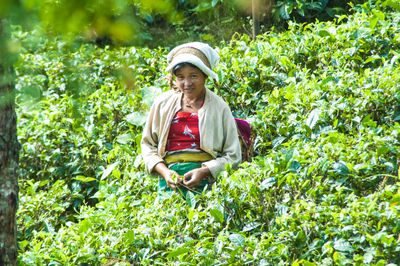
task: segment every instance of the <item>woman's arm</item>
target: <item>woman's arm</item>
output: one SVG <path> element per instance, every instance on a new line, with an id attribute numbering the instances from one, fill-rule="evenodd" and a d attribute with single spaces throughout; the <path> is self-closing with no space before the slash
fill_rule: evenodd
<path id="1" fill-rule="evenodd" d="M 165 154 L 164 146 L 168 135 L 169 126 L 175 113 L 180 107 L 180 94 L 173 91 L 167 91 L 156 98 L 149 112 L 147 120 L 142 135 L 141 145 L 142 155 L 145 165 L 147 174 L 152 174 L 155 166 L 160 162 L 164 162 L 163 158 Z"/>
<path id="2" fill-rule="evenodd" d="M 144 128 L 142 133 L 141 146 L 141 151 L 145 166 L 146 172 L 151 175 L 155 166 L 159 163 L 163 162 L 163 159 L 159 156 L 158 151 L 158 146 L 160 130 L 159 127 L 160 115 L 158 104 L 154 103 L 151 108 Z"/>
<path id="3" fill-rule="evenodd" d="M 241 151 L 239 139 L 237 131 L 236 123 L 228 106 L 224 107 L 226 108 L 221 108 L 215 118 L 215 121 L 207 121 L 207 125 L 211 125 L 219 127 L 218 134 L 222 134 L 221 138 L 217 138 L 214 132 L 214 140 L 219 139 L 221 142 L 217 157 L 214 159 L 203 163 L 203 167 L 204 166 L 208 167 L 210 171 L 213 178 L 216 178 L 220 172 L 224 170 L 226 165 L 231 163 L 235 168 L 241 161 Z M 215 142 L 214 145 L 218 145 Z"/>

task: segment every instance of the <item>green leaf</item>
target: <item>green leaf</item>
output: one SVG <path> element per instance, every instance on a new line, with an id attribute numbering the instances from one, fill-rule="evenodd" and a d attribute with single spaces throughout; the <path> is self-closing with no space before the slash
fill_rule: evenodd
<path id="1" fill-rule="evenodd" d="M 181 255 L 190 251 L 190 248 L 188 247 L 178 247 L 178 248 L 168 253 L 167 258 L 171 259 L 174 258 L 175 258 Z"/>
<path id="2" fill-rule="evenodd" d="M 342 252 L 349 252 L 349 253 L 354 251 L 354 249 L 349 242 L 344 240 L 345 239 L 340 239 L 336 241 L 335 240 L 333 247 L 336 250 Z"/>
<path id="3" fill-rule="evenodd" d="M 212 208 L 214 209 L 210 209 L 210 213 L 218 222 L 223 223 L 224 221 L 224 216 L 222 212 L 218 209 L 216 208 Z"/>
<path id="4" fill-rule="evenodd" d="M 151 87 L 146 87 L 142 88 L 142 97 L 143 103 L 150 107 L 153 103 L 154 99 L 162 92 L 161 88 L 154 86 L 149 86 Z"/>
<path id="5" fill-rule="evenodd" d="M 375 265 L 376 266 L 385 266 L 386 265 L 391 266 L 393 265 L 388 265 L 386 261 L 387 260 L 382 259 L 378 261 Z"/>
<path id="6" fill-rule="evenodd" d="M 255 46 L 255 48 L 256 52 L 259 57 L 263 56 L 263 52 L 264 50 L 262 49 L 262 45 L 259 43 L 258 42 Z"/>
<path id="7" fill-rule="evenodd" d="M 385 1 L 381 4 L 385 7 L 388 6 L 394 9 L 400 9 L 400 2 L 397 1 L 399 0 L 387 0 Z"/>
<path id="8" fill-rule="evenodd" d="M 82 220 L 79 224 L 79 228 L 78 232 L 81 233 L 86 233 L 89 229 L 91 226 L 91 222 L 87 219 Z"/>
<path id="9" fill-rule="evenodd" d="M 129 143 L 129 141 L 130 141 L 134 140 L 134 136 L 130 133 L 125 133 L 127 134 L 122 134 L 117 137 L 116 140 L 119 143 L 125 145 Z"/>
<path id="10" fill-rule="evenodd" d="M 133 243 L 135 239 L 135 234 L 134 230 L 128 230 L 124 235 L 125 242 L 126 240 L 128 243 L 129 245 L 129 243 Z"/>
<path id="11" fill-rule="evenodd" d="M 46 231 L 46 232 L 51 233 L 55 233 L 55 230 L 53 226 L 50 221 L 46 220 L 45 219 L 44 223 Z"/>
<path id="12" fill-rule="evenodd" d="M 116 162 L 108 166 L 106 170 L 103 173 L 101 177 L 101 180 L 103 180 L 109 176 L 110 174 L 119 163 L 120 162 Z"/>
<path id="13" fill-rule="evenodd" d="M 306 125 L 312 130 L 315 126 L 318 120 L 319 120 L 320 114 L 321 113 L 320 109 L 315 109 L 312 111 L 311 112 L 306 121 Z"/>
<path id="14" fill-rule="evenodd" d="M 80 176 L 74 177 L 74 179 L 85 183 L 86 182 L 96 181 L 98 179 L 96 179 L 92 177 L 87 177 L 79 175 Z"/>
<path id="15" fill-rule="evenodd" d="M 212 7 L 211 3 L 207 2 L 203 2 L 205 1 L 201 2 L 200 3 L 200 4 L 194 8 L 193 7 L 192 11 L 199 12 L 203 12 L 208 10 L 212 8 Z"/>
<path id="16" fill-rule="evenodd" d="M 309 9 L 314 10 L 320 12 L 324 10 L 328 2 L 328 0 L 318 0 L 320 1 L 310 3 L 309 8 Z"/>
<path id="17" fill-rule="evenodd" d="M 193 220 L 193 219 L 195 215 L 195 211 L 192 209 L 190 209 L 188 214 L 188 218 L 189 220 Z"/>
<path id="18" fill-rule="evenodd" d="M 341 175 L 347 175 L 349 174 L 349 170 L 347 166 L 344 162 L 338 162 L 333 164 L 333 168 L 334 172 L 335 172 Z"/>
<path id="19" fill-rule="evenodd" d="M 141 13 L 141 17 L 149 23 L 152 23 L 153 21 L 153 17 L 149 13 L 142 11 Z"/>
<path id="20" fill-rule="evenodd" d="M 29 243 L 27 240 L 22 240 L 24 241 L 19 241 L 18 244 L 21 250 L 24 250 L 25 248 Z"/>
<path id="21" fill-rule="evenodd" d="M 295 261 L 292 266 L 317 266 L 317 264 L 303 259 L 299 261 Z"/>
<path id="22" fill-rule="evenodd" d="M 147 115 L 140 112 L 134 112 L 130 114 L 126 117 L 127 122 L 136 126 L 143 126 L 146 122 Z"/>
<path id="23" fill-rule="evenodd" d="M 380 19 L 378 20 L 384 21 L 385 19 L 385 13 L 379 10 L 374 10 L 373 12 L 374 16 L 378 17 Z"/>
<path id="24" fill-rule="evenodd" d="M 381 60 L 381 57 L 377 55 L 373 55 L 373 56 L 368 57 L 366 61 L 365 59 L 365 64 L 366 64 L 375 60 Z"/>
<path id="25" fill-rule="evenodd" d="M 264 180 L 261 182 L 261 186 L 265 189 L 269 189 L 270 188 L 276 183 L 277 179 L 275 177 L 271 177 L 269 178 L 268 178 Z"/>
<path id="26" fill-rule="evenodd" d="M 363 262 L 367 264 L 370 264 L 373 260 L 375 256 L 376 252 L 374 249 L 370 248 L 368 248 L 366 254 L 365 252 Z"/>
<path id="27" fill-rule="evenodd" d="M 242 235 L 238 234 L 233 234 L 229 235 L 229 240 L 234 244 L 237 246 L 243 246 L 245 242 L 245 239 Z"/>
<path id="28" fill-rule="evenodd" d="M 290 15 L 292 11 L 290 7 L 289 6 L 284 4 L 284 5 L 281 6 L 280 11 L 280 15 L 283 19 L 288 20 L 290 19 Z"/>
<path id="29" fill-rule="evenodd" d="M 356 47 L 353 47 L 349 48 L 346 52 L 346 54 L 350 55 L 351 56 L 352 56 L 356 53 L 357 49 Z"/>
<path id="30" fill-rule="evenodd" d="M 372 19 L 371 17 L 370 24 L 370 28 L 373 29 L 375 28 L 379 20 L 379 18 L 377 17 L 373 17 Z"/>
<path id="31" fill-rule="evenodd" d="M 280 136 L 278 137 L 273 140 L 272 141 L 272 148 L 274 149 L 283 143 L 286 139 L 286 137 L 282 136 Z"/>
<path id="32" fill-rule="evenodd" d="M 319 0 L 321 4 L 323 10 L 324 9 L 325 9 L 327 5 L 329 2 L 329 0 Z"/>
<path id="33" fill-rule="evenodd" d="M 187 191 L 186 196 L 186 201 L 189 206 L 190 207 L 194 208 L 196 206 L 197 200 L 195 196 L 191 191 Z"/>
<path id="34" fill-rule="evenodd" d="M 301 165 L 297 160 L 293 160 L 290 164 L 290 165 L 288 170 L 294 173 L 299 171 L 302 168 Z"/>
<path id="35" fill-rule="evenodd" d="M 247 232 L 251 231 L 261 226 L 262 225 L 258 222 L 251 222 L 247 224 L 243 227 L 242 231 Z"/>
<path id="36" fill-rule="evenodd" d="M 304 8 L 301 8 L 297 9 L 298 14 L 299 14 L 303 17 L 305 17 L 306 13 L 305 15 L 305 9 Z"/>
<path id="37" fill-rule="evenodd" d="M 399 194 L 395 194 L 397 195 L 394 195 L 392 199 L 390 201 L 390 205 L 391 207 L 400 206 L 400 196 Z M 400 173 L 399 174 L 400 176 Z"/>
<path id="38" fill-rule="evenodd" d="M 386 154 L 390 149 L 388 148 L 390 147 L 384 146 L 380 146 L 379 148 L 378 146 L 377 153 L 379 156 L 382 155 Z"/>

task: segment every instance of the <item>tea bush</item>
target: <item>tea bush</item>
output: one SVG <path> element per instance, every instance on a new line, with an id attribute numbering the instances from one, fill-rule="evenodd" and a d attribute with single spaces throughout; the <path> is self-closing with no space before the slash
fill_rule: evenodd
<path id="1" fill-rule="evenodd" d="M 335 22 L 318 22 L 307 25 L 291 24 L 288 32 L 264 34 L 254 41 L 245 35 L 236 35 L 231 42 L 219 46 L 221 61 L 217 70 L 220 82 L 219 88 L 206 84 L 227 101 L 235 115 L 252 121 L 257 134 L 255 147 L 258 154 L 251 163 L 245 162 L 236 170 L 229 167 L 218 177 L 218 183 L 198 197 L 189 196 L 186 201 L 177 196 L 167 200 L 158 200 L 156 192 L 157 178 L 145 175 L 139 145 L 146 112 L 157 94 L 168 89 L 164 73 L 167 49 L 125 48 L 99 48 L 90 44 L 74 47 L 56 40 L 40 40 L 36 49 L 27 48 L 16 67 L 17 75 L 16 88 L 22 92 L 18 97 L 19 137 L 22 146 L 20 188 L 20 204 L 18 219 L 20 253 L 19 260 L 20 265 L 133 264 L 179 264 L 332 265 L 391 265 L 400 264 L 399 210 L 400 206 L 399 160 L 400 120 L 400 69 L 399 60 L 400 36 L 399 13 L 365 7 L 350 16 L 340 18 Z M 33 38 L 16 29 L 14 34 L 17 39 Z"/>

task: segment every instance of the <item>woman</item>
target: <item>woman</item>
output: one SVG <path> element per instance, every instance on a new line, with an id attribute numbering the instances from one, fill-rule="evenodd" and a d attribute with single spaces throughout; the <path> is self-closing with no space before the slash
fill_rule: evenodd
<path id="1" fill-rule="evenodd" d="M 167 56 L 167 71 L 170 71 L 170 86 L 172 90 L 166 92 L 157 97 L 151 109 L 144 129 L 141 143 L 142 147 L 142 152 L 147 174 L 159 173 L 159 192 L 172 192 L 178 189 L 186 193 L 187 189 L 200 192 L 224 169 L 226 164 L 232 163 L 235 167 L 241 160 L 241 151 L 235 122 L 228 105 L 214 93 L 205 87 L 205 82 L 207 77 L 217 80 L 217 74 L 211 70 L 219 60 L 217 52 L 208 45 L 200 42 L 192 42 L 175 47 Z"/>

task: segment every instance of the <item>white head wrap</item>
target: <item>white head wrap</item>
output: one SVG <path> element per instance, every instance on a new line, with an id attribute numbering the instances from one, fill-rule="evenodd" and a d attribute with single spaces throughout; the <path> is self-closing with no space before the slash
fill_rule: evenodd
<path id="1" fill-rule="evenodd" d="M 193 42 L 176 46 L 167 56 L 167 61 L 168 65 L 166 70 L 169 71 L 173 69 L 177 65 L 181 63 L 191 63 L 197 67 L 208 76 L 213 79 L 218 80 L 217 74 L 212 70 L 218 62 L 220 57 L 216 51 L 211 47 L 207 44 L 199 42 Z"/>

